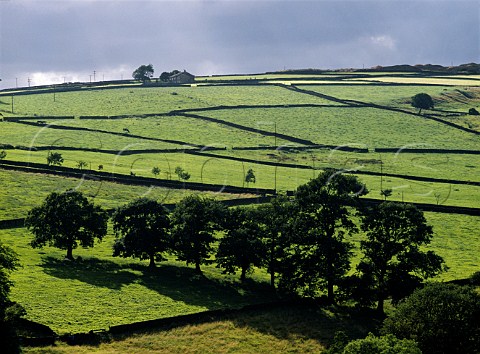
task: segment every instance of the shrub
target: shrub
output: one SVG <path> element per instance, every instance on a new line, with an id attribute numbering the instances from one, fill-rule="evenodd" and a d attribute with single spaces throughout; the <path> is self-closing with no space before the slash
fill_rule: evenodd
<path id="1" fill-rule="evenodd" d="M 400 303 L 394 314 L 386 319 L 382 331 L 387 334 L 391 333 L 399 338 L 414 339 L 424 353 L 475 353 L 480 346 L 480 301 L 480 297 L 473 287 L 441 283 L 433 283 L 421 289 L 417 290 L 410 296 Z"/>
<path id="2" fill-rule="evenodd" d="M 470 108 L 468 112 L 469 115 L 480 115 L 480 113 L 474 108 Z"/>

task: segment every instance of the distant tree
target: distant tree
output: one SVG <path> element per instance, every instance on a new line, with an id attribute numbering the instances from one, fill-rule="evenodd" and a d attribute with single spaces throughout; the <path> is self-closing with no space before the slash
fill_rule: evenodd
<path id="1" fill-rule="evenodd" d="M 162 72 L 162 73 L 159 78 L 160 80 L 160 81 L 164 82 L 168 82 L 169 79 L 171 75 L 169 74 L 171 73 L 166 72 Z"/>
<path id="2" fill-rule="evenodd" d="M 247 173 L 245 177 L 245 182 L 247 183 L 247 187 L 251 182 L 254 183 L 256 182 L 256 178 L 253 169 L 250 168 L 247 172 Z"/>
<path id="3" fill-rule="evenodd" d="M 1 150 L 3 151 L 0 151 L 0 160 L 6 159 L 4 158 L 8 155 L 7 154 L 5 150 Z"/>
<path id="4" fill-rule="evenodd" d="M 355 176 L 343 174 L 332 169 L 327 169 L 316 178 L 298 188 L 295 197 L 297 208 L 294 224 L 295 233 L 291 237 L 290 245 L 285 254 L 280 283 L 286 290 L 299 292 L 312 296 L 319 290 L 326 290 L 329 302 L 334 302 L 334 286 L 338 284 L 350 269 L 350 261 L 352 245 L 344 239 L 346 233 L 356 232 L 357 228 L 351 218 L 351 209 L 348 207 L 354 205 L 358 196 L 367 193 L 365 186 L 357 180 Z"/>
<path id="5" fill-rule="evenodd" d="M 101 163 L 99 166 L 98 164 L 98 169 L 99 171 L 103 170 L 104 167 Z"/>
<path id="6" fill-rule="evenodd" d="M 480 115 L 480 113 L 474 108 L 470 108 L 468 112 L 469 115 Z"/>
<path id="7" fill-rule="evenodd" d="M 480 295 L 473 287 L 442 283 L 432 283 L 416 291 L 397 306 L 396 310 L 384 322 L 382 332 L 392 334 L 399 338 L 414 339 L 424 353 L 438 354 L 443 353 L 455 354 L 466 353 L 477 353 L 480 346 Z"/>
<path id="8" fill-rule="evenodd" d="M 29 212 L 25 221 L 26 227 L 33 233 L 34 237 L 31 243 L 31 247 L 38 248 L 47 244 L 67 251 L 66 259 L 73 260 L 72 250 L 79 244 L 83 247 L 93 247 L 95 238 L 100 240 L 106 235 L 108 218 L 106 213 L 85 198 L 81 192 L 70 190 L 60 193 L 54 192 L 47 196 L 41 206 L 33 208 Z"/>
<path id="9" fill-rule="evenodd" d="M 142 65 L 135 70 L 132 74 L 132 77 L 136 80 L 140 80 L 144 82 L 145 83 L 146 81 L 150 81 L 151 77 L 153 77 L 154 71 L 152 63 L 147 65 Z"/>
<path id="10" fill-rule="evenodd" d="M 88 163 L 86 161 L 82 160 L 81 160 L 77 162 L 77 168 L 81 170 L 82 170 L 88 166 Z"/>
<path id="11" fill-rule="evenodd" d="M 190 178 L 190 174 L 183 169 L 182 167 L 178 166 L 175 169 L 175 174 L 177 174 L 178 178 L 185 181 L 189 179 Z"/>
<path id="12" fill-rule="evenodd" d="M 169 247 L 169 240 L 168 235 L 170 224 L 167 210 L 157 201 L 145 198 L 141 198 L 117 209 L 112 217 L 113 227 L 116 236 L 116 240 L 113 247 L 113 256 L 130 257 L 144 259 L 149 259 L 151 268 L 155 268 L 155 260 L 160 261 L 164 260 L 161 253 L 167 251 Z"/>
<path id="13" fill-rule="evenodd" d="M 434 107 L 434 103 L 430 95 L 429 95 L 425 93 L 419 93 L 412 97 L 411 105 L 414 107 L 419 109 L 419 114 L 421 114 L 421 110 L 424 109 L 433 109 Z"/>
<path id="14" fill-rule="evenodd" d="M 49 166 L 52 165 L 56 165 L 60 166 L 63 164 L 64 160 L 61 154 L 57 152 L 50 152 L 47 157 L 47 163 Z"/>
<path id="15" fill-rule="evenodd" d="M 151 173 L 152 171 L 152 173 L 156 178 L 160 173 L 161 171 L 159 167 L 155 166 L 154 168 L 153 166 Z"/>
<path id="16" fill-rule="evenodd" d="M 215 231 L 220 229 L 225 215 L 225 207 L 220 203 L 212 199 L 195 195 L 190 195 L 181 200 L 176 206 L 171 216 L 172 226 L 172 244 L 173 251 L 177 256 L 178 260 L 184 261 L 188 264 L 195 264 L 195 268 L 197 273 L 201 274 L 201 265 L 208 263 L 213 250 L 213 244 L 216 239 L 214 235 Z"/>
<path id="17" fill-rule="evenodd" d="M 262 241 L 263 231 L 258 222 L 258 212 L 253 208 L 236 208 L 228 210 L 225 226 L 225 235 L 220 241 L 216 256 L 217 267 L 224 268 L 224 273 L 235 274 L 237 269 L 241 269 L 241 281 L 245 281 L 247 273 L 251 271 L 253 267 L 260 267 L 264 258 L 265 250 L 265 246 Z"/>
<path id="18" fill-rule="evenodd" d="M 430 243 L 433 235 L 432 227 L 428 225 L 422 212 L 412 205 L 389 202 L 384 202 L 374 208 L 365 212 L 362 218 L 362 229 L 366 235 L 366 239 L 360 242 L 360 247 L 363 253 L 363 257 L 357 267 L 361 280 L 361 286 L 365 295 L 362 301 L 366 303 L 377 300 L 377 310 L 383 314 L 384 300 L 391 295 L 397 300 L 410 292 L 424 280 L 436 275 L 443 270 L 443 259 L 432 251 L 423 251 L 422 248 Z"/>
<path id="19" fill-rule="evenodd" d="M 393 189 L 383 189 L 385 190 L 381 190 L 380 194 L 383 196 L 385 201 L 386 201 L 387 197 L 390 197 L 391 196 L 393 191 L 391 190 Z"/>

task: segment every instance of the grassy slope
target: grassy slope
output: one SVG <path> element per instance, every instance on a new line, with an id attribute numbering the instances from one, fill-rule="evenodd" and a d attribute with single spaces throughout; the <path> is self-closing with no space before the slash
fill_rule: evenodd
<path id="1" fill-rule="evenodd" d="M 30 318 L 42 321 L 60 331 L 77 331 L 108 326 L 110 322 L 121 323 L 253 301 L 251 289 L 241 289 L 228 277 L 221 276 L 218 269 L 206 267 L 207 278 L 203 280 L 192 278 L 190 269 L 171 260 L 154 275 L 143 273 L 144 262 L 113 259 L 110 255 L 111 237 L 91 250 L 76 250 L 84 259 L 82 266 L 68 268 L 58 262 L 64 252 L 49 248 L 39 252 L 28 247 L 29 238 L 23 229 L 0 231 L 1 239 L 13 246 L 21 256 L 24 268 L 15 273 L 14 298 L 26 305 Z M 273 131 L 276 122 L 278 132 L 315 140 L 320 143 L 353 143 L 371 146 L 426 143 L 438 147 L 478 149 L 478 138 L 420 118 L 379 110 L 346 108 L 295 109 L 283 109 L 218 111 L 202 114 Z M 18 114 L 81 115 L 163 113 L 175 109 L 220 105 L 255 104 L 332 103 L 321 99 L 273 86 L 250 86 L 246 87 L 145 88 L 59 93 L 55 103 L 51 94 L 15 97 Z M 91 162 L 93 167 L 103 163 L 106 169 L 128 174 L 131 169 L 140 175 L 151 176 L 151 167 L 158 164 L 164 173 L 179 164 L 190 172 L 194 181 L 243 185 L 243 170 L 254 167 L 259 187 L 273 187 L 274 167 L 179 154 L 123 156 L 75 152 L 64 152 L 65 165 L 72 167 L 81 159 Z M 428 213 L 427 217 L 437 233 L 432 246 L 447 262 L 452 270 L 441 279 L 466 278 L 478 268 L 478 218 L 454 215 Z M 479 168 L 478 157 L 462 156 L 415 155 L 401 156 L 369 154 L 344 155 L 335 151 L 334 164 L 365 165 L 357 159 L 370 160 L 381 159 L 386 161 L 385 172 L 414 174 L 440 178 L 476 179 L 475 171 Z M 196 122 L 192 125 L 186 118 L 168 121 L 130 119 L 119 121 L 71 121 L 64 124 L 105 125 L 106 130 L 119 131 L 128 123 L 134 135 L 138 132 L 154 137 L 156 124 L 173 131 L 177 139 L 198 138 L 191 130 L 198 124 L 203 128 L 202 138 L 225 144 L 273 145 L 274 138 L 240 133 L 237 140 L 228 128 Z M 79 181 L 1 171 L 0 180 L 8 186 L 0 197 L 0 216 L 4 218 L 21 215 L 45 196 L 58 183 L 65 187 L 77 185 Z M 14 123 L 1 123 L 13 143 L 28 146 L 36 135 L 41 143 L 49 145 L 56 141 L 63 145 L 120 148 L 127 146 L 165 147 L 165 143 L 148 142 L 125 137 L 84 133 L 69 135 L 60 130 L 52 133 L 36 129 L 21 131 Z M 364 101 L 408 108 L 408 98 L 420 91 L 428 92 L 437 97 L 455 88 L 421 86 L 363 86 L 334 85 L 318 87 L 318 91 L 345 99 L 360 99 Z M 385 177 L 382 187 L 395 189 L 392 199 L 435 203 L 434 193 L 439 191 L 447 204 L 478 206 L 478 187 L 409 182 Z M 165 191 L 138 188 L 85 182 L 81 187 L 88 193 L 100 190 L 97 200 L 107 207 L 115 206 L 145 193 L 155 193 L 162 199 Z M 277 168 L 277 185 L 278 189 L 293 189 L 313 176 L 312 171 Z M 45 162 L 46 152 L 28 154 L 23 151 L 8 151 L 8 158 L 29 161 Z M 478 99 L 463 103 L 447 98 L 440 108 L 465 110 Z M 373 196 L 379 196 L 379 177 L 362 176 Z M 316 152 L 316 167 L 328 165 L 333 156 Z M 291 159 L 310 164 L 309 153 L 298 153 Z M 234 152 L 250 158 L 269 159 L 267 155 Z M 8 99 L 4 97 L 2 107 L 4 112 L 8 111 Z M 265 280 L 265 274 L 259 273 L 256 280 Z M 377 165 L 370 164 L 369 170 L 379 169 Z M 171 200 L 182 196 L 183 190 Z M 83 304 L 80 309 L 71 304 Z"/>
<path id="2" fill-rule="evenodd" d="M 375 323 L 370 319 L 357 315 L 349 313 L 342 308 L 329 308 L 325 309 L 312 307 L 289 306 L 281 309 L 253 311 L 206 323 L 185 326 L 157 332 L 153 331 L 115 338 L 112 343 L 103 343 L 97 346 L 79 346 L 71 347 L 63 345 L 38 349 L 32 348 L 25 348 L 25 353 L 113 353 L 213 353 L 296 353 L 321 352 L 330 342 L 336 330 L 344 330 L 352 338 L 364 337 L 366 333 L 372 329 Z"/>
<path id="3" fill-rule="evenodd" d="M 204 266 L 206 278 L 199 278 L 194 275 L 193 268 L 186 267 L 169 256 L 169 261 L 161 264 L 155 273 L 147 272 L 147 261 L 141 261 L 111 257 L 112 234 L 92 249 L 76 249 L 73 254 L 84 259 L 78 264 L 63 264 L 64 251 L 48 247 L 42 250 L 32 249 L 29 245 L 31 237 L 25 229 L 0 230 L 1 239 L 19 253 L 23 268 L 13 273 L 12 278 L 15 283 L 11 297 L 27 308 L 28 318 L 48 325 L 58 332 L 76 332 L 104 328 L 113 325 L 189 313 L 226 306 L 236 306 L 252 302 L 262 302 L 273 298 L 266 285 L 268 277 L 263 270 L 253 273 L 253 277 L 259 284 L 248 283 L 246 287 L 238 285 L 238 276 L 225 276 L 214 266 Z M 480 251 L 480 240 L 477 230 L 479 217 L 430 213 L 426 213 L 427 220 L 433 226 L 435 234 L 430 248 L 442 256 L 451 269 L 442 275 L 436 280 L 449 280 L 470 277 L 478 268 L 478 255 Z M 362 236 L 357 234 L 352 239 L 357 246 Z M 358 261 L 358 257 L 353 260 L 354 264 Z"/>

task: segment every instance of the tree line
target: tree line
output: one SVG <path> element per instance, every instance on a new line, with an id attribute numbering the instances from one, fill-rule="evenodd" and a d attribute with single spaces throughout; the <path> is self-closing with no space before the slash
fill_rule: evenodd
<path id="1" fill-rule="evenodd" d="M 201 265 L 214 263 L 227 274 L 239 273 L 242 281 L 256 268 L 264 268 L 269 273 L 271 286 L 283 293 L 315 298 L 325 293 L 328 301 L 333 303 L 338 299 L 352 298 L 364 305 L 371 305 L 376 302 L 378 311 L 383 312 L 384 301 L 390 297 L 397 300 L 409 294 L 422 282 L 446 270 L 444 260 L 432 251 L 425 251 L 433 236 L 432 227 L 428 225 L 422 212 L 412 205 L 395 203 L 386 201 L 374 207 L 362 207 L 358 198 L 368 193 L 367 187 L 354 176 L 343 174 L 328 168 L 316 178 L 298 188 L 294 197 L 278 196 L 270 203 L 258 206 L 230 208 L 213 199 L 196 195 L 187 196 L 177 204 L 173 211 L 169 212 L 157 201 L 145 198 L 138 199 L 116 209 L 111 218 L 115 235 L 112 256 L 131 257 L 149 260 L 149 266 L 154 267 L 169 254 L 175 255 L 176 259 L 195 266 L 196 273 L 202 274 Z M 77 191 L 70 190 L 63 193 L 51 193 L 40 206 L 34 208 L 28 213 L 25 226 L 33 233 L 32 247 L 41 247 L 47 244 L 65 250 L 67 259 L 73 260 L 73 250 L 78 246 L 93 247 L 95 238 L 101 240 L 107 233 L 108 214 Z M 362 230 L 365 236 L 360 243 L 361 259 L 352 276 L 351 271 L 354 246 L 348 237 Z"/>
<path id="2" fill-rule="evenodd" d="M 433 252 L 424 250 L 434 236 L 421 211 L 410 205 L 385 201 L 374 207 L 362 207 L 359 197 L 368 193 L 366 186 L 353 177 L 328 168 L 316 178 L 298 188 L 294 197 L 279 196 L 267 204 L 251 207 L 226 208 L 223 204 L 213 199 L 196 195 L 186 196 L 170 213 L 163 205 L 152 199 L 140 198 L 116 209 L 111 217 L 115 238 L 113 256 L 147 259 L 152 268 L 168 254 L 175 254 L 177 259 L 193 265 L 200 275 L 202 265 L 214 262 L 228 274 L 239 272 L 242 281 L 256 267 L 265 268 L 270 275 L 270 284 L 283 294 L 315 298 L 326 292 L 328 301 L 353 300 L 361 306 L 369 306 L 376 302 L 379 313 L 383 315 L 383 303 L 388 298 L 399 303 L 395 311 L 385 319 L 378 338 L 370 334 L 367 338 L 352 341 L 342 332 L 337 333 L 326 354 L 385 353 L 475 353 L 480 343 L 479 329 L 480 297 L 474 287 L 435 283 L 423 287 L 423 281 L 445 270 L 444 260 Z M 109 215 L 77 191 L 70 190 L 62 193 L 52 192 L 40 206 L 33 208 L 28 214 L 25 225 L 33 234 L 32 247 L 41 247 L 48 244 L 67 251 L 66 258 L 73 261 L 73 250 L 78 246 L 93 247 L 95 240 L 105 238 Z M 0 242 L 0 338 L 8 343 L 7 352 L 18 353 L 18 339 L 15 334 L 16 320 L 25 314 L 25 310 L 8 299 L 11 284 L 8 275 L 19 266 L 17 254 Z M 352 276 L 351 263 L 354 247 L 348 236 L 361 230 L 365 233 L 360 245 L 361 258 Z M 479 272 L 471 278 L 472 284 L 479 284 Z"/>

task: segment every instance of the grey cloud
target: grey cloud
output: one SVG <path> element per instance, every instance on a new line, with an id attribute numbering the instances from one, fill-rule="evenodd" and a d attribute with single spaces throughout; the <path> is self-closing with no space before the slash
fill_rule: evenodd
<path id="1" fill-rule="evenodd" d="M 48 1 L 0 1 L 0 77 L 6 79 L 37 71 L 86 72 L 94 70 L 112 70 L 121 66 L 129 67 L 131 71 L 140 64 L 152 63 L 157 71 L 185 68 L 197 74 L 249 72 L 308 67 L 329 68 L 399 64 L 436 63 L 447 65 L 453 60 L 456 64 L 479 60 L 479 1 L 431 1 L 427 0 L 405 1 L 256 1 Z"/>

